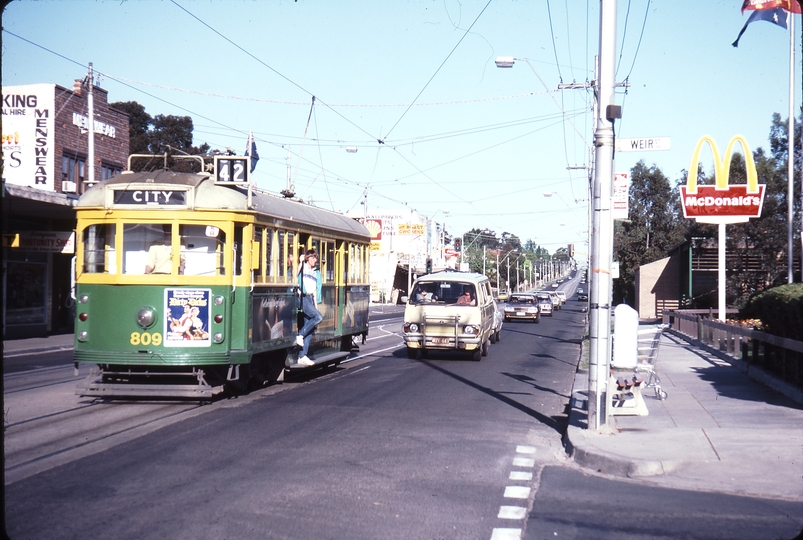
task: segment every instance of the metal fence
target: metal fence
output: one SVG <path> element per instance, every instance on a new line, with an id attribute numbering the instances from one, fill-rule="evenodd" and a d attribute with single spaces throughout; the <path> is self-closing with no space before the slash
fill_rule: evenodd
<path id="1" fill-rule="evenodd" d="M 731 322 L 724 322 L 713 318 L 711 310 L 680 310 L 663 312 L 663 323 L 668 324 L 672 330 L 699 342 L 719 352 L 762 368 L 779 378 L 798 387 L 803 389 L 803 341 L 775 336 L 750 327 Z"/>

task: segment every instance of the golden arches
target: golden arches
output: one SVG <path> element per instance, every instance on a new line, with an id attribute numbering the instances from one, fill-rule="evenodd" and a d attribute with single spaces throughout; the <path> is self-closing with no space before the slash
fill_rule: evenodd
<path id="1" fill-rule="evenodd" d="M 747 193 L 759 193 L 757 174 L 753 157 L 745 138 L 740 135 L 733 136 L 727 146 L 724 160 L 721 159 L 717 146 L 712 137 L 705 135 L 698 142 L 694 150 L 687 180 L 687 194 L 697 194 L 697 180 L 699 160 L 699 156 L 704 144 L 709 143 L 714 159 L 714 171 L 717 190 L 727 190 L 729 183 L 729 173 L 733 150 L 735 143 L 739 142 L 744 152 L 746 165 L 747 179 Z"/>

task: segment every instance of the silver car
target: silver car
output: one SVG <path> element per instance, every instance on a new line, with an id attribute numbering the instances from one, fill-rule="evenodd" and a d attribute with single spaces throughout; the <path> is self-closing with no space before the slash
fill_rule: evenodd
<path id="1" fill-rule="evenodd" d="M 554 307 L 551 295 L 546 293 L 542 293 L 536 295 L 538 302 L 539 309 L 541 314 L 551 316 L 552 318 Z"/>

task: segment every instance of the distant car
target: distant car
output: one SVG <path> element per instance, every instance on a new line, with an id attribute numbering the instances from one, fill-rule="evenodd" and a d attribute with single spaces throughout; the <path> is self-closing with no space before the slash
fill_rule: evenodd
<path id="1" fill-rule="evenodd" d="M 579 293 L 577 296 L 577 300 L 580 301 L 588 301 L 588 294 L 586 293 Z"/>
<path id="2" fill-rule="evenodd" d="M 538 302 L 535 295 L 528 293 L 513 293 L 508 299 L 504 309 L 504 317 L 505 321 L 509 321 L 515 319 L 531 320 L 537 323 L 540 323 L 540 311 Z"/>
<path id="3" fill-rule="evenodd" d="M 567 299 L 566 294 L 564 291 L 556 291 L 557 296 L 560 298 L 562 306 L 564 304 L 565 304 Z"/>
<path id="4" fill-rule="evenodd" d="M 496 298 L 499 301 L 506 301 L 508 298 L 508 293 L 499 293 Z"/>
<path id="5" fill-rule="evenodd" d="M 556 292 L 552 291 L 547 291 L 548 293 L 551 297 L 553 305 L 553 310 L 558 310 L 562 309 L 562 303 Z"/>
<path id="6" fill-rule="evenodd" d="M 541 293 L 535 295 L 538 302 L 539 308 L 540 313 L 544 315 L 548 315 L 552 317 L 554 307 L 552 300 L 551 295 L 547 293 Z"/>
<path id="7" fill-rule="evenodd" d="M 493 302 L 494 308 L 494 316 L 493 331 L 489 339 L 491 343 L 495 343 L 499 341 L 501 337 L 501 331 L 504 320 L 504 312 L 502 308 L 500 308 L 496 302 Z"/>
<path id="8" fill-rule="evenodd" d="M 554 283 L 552 283 L 551 286 L 552 288 L 556 288 L 558 287 L 558 283 L 556 282 Z"/>

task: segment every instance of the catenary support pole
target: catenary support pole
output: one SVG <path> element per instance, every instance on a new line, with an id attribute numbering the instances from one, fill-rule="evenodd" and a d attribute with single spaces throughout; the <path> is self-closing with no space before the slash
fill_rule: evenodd
<path id="1" fill-rule="evenodd" d="M 607 421 L 606 405 L 609 362 L 611 355 L 611 325 L 612 283 L 611 274 L 613 245 L 611 207 L 614 139 L 613 114 L 615 78 L 616 0 L 600 0 L 601 8 L 600 13 L 599 78 L 597 87 L 598 113 L 594 134 L 595 156 L 595 168 L 593 198 L 594 210 L 590 273 L 591 291 L 589 310 L 589 377 L 588 430 L 599 430 Z"/>

